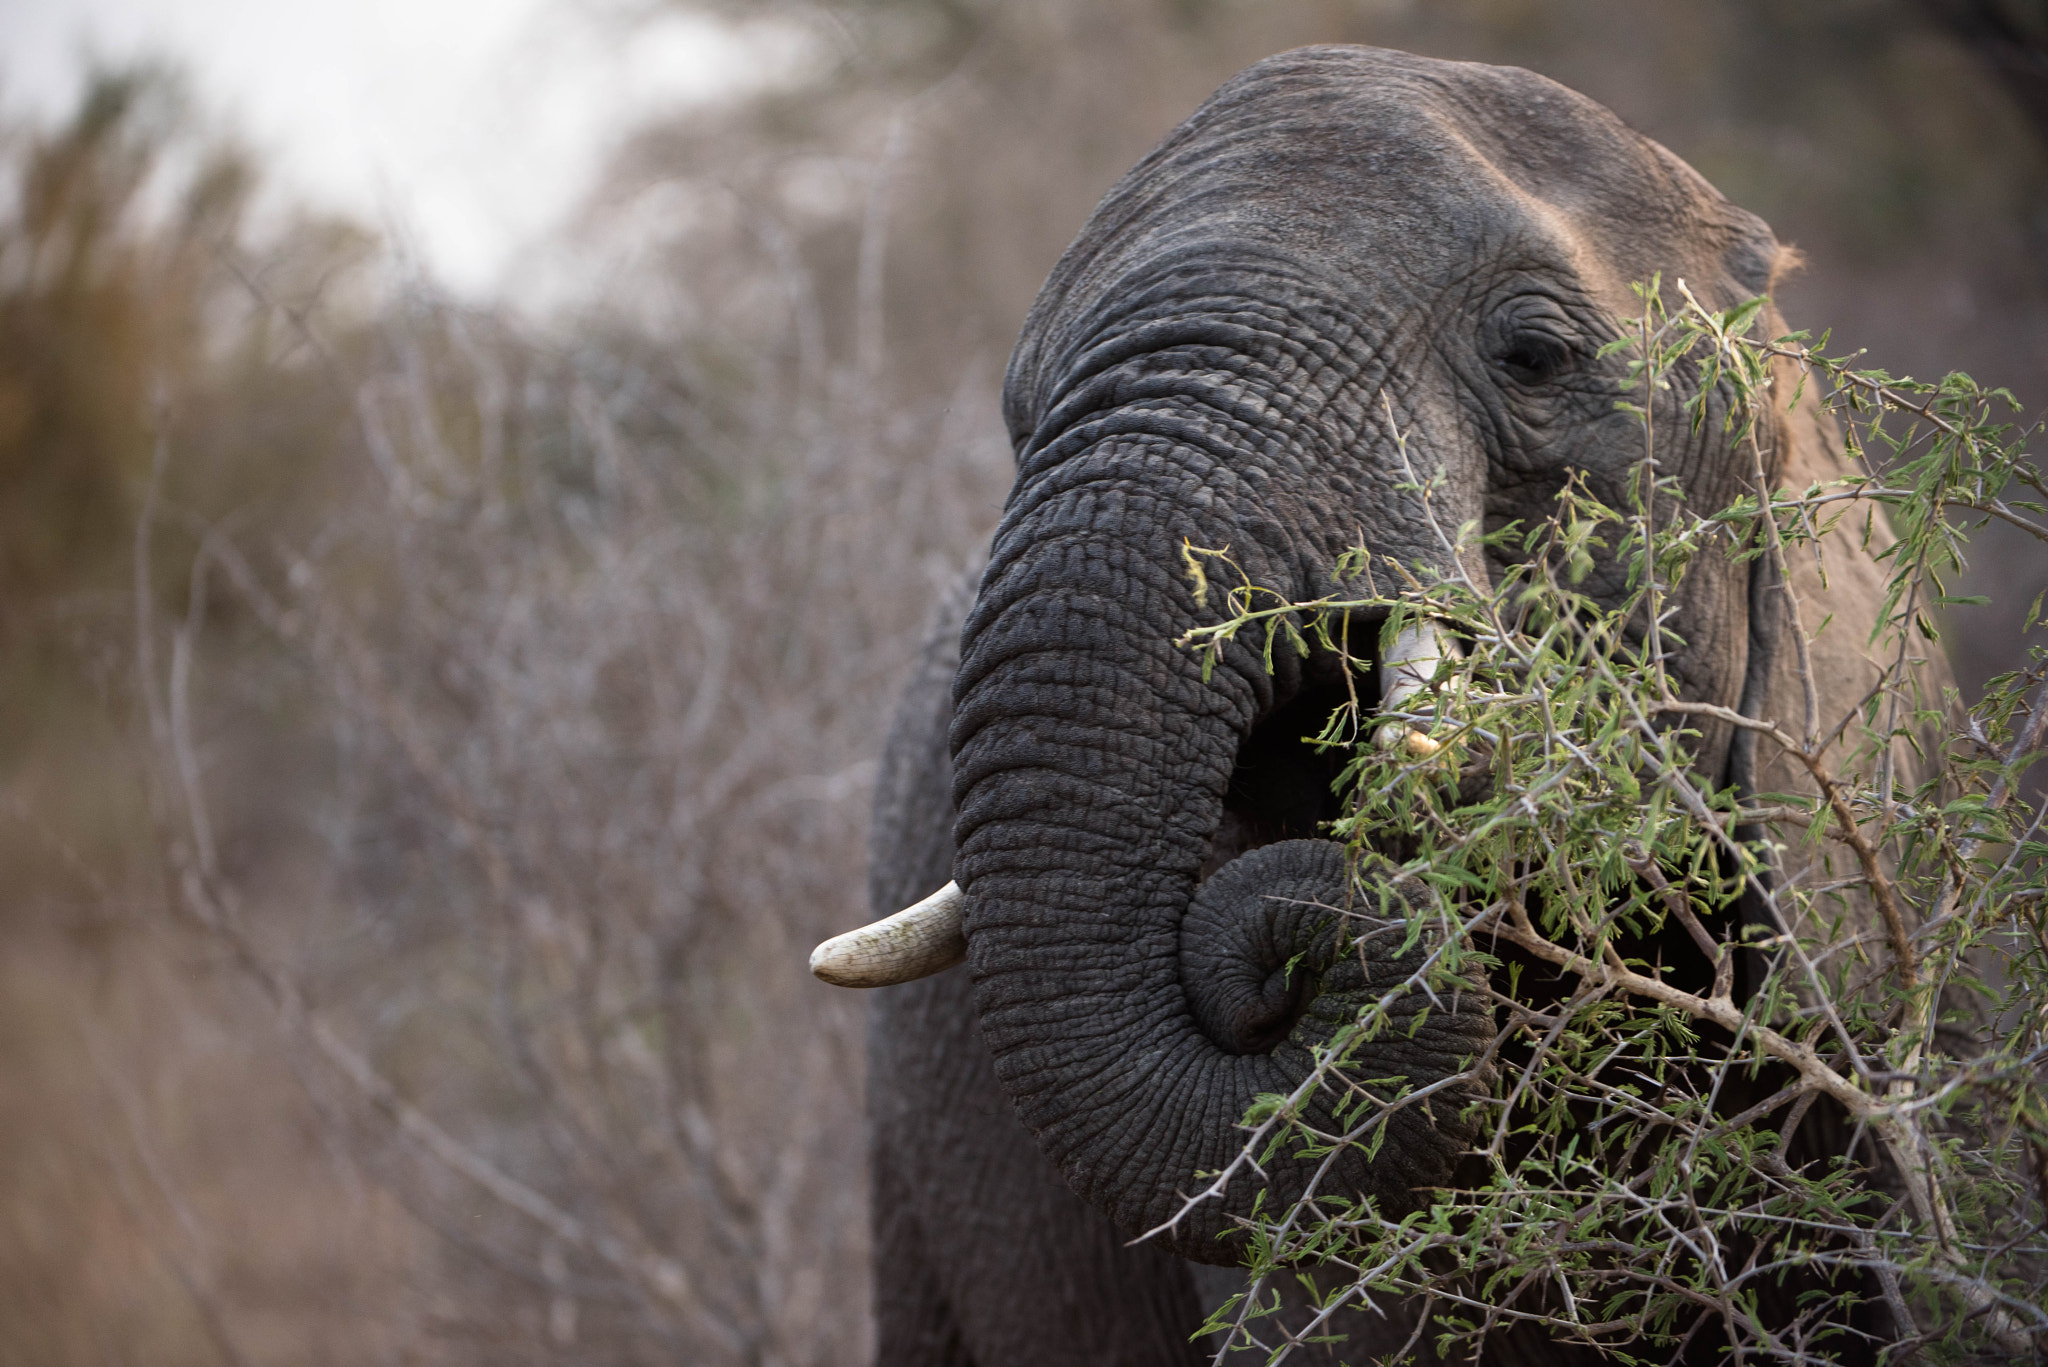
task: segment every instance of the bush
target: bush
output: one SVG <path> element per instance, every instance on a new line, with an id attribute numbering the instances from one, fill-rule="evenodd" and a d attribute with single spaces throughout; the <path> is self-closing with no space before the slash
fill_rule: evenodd
<path id="1" fill-rule="evenodd" d="M 1340 583 L 1391 571 L 1399 590 L 1290 602 L 1243 581 L 1219 552 L 1188 552 L 1199 582 L 1234 580 L 1225 620 L 1184 639 L 1210 659 L 1240 636 L 1273 650 L 1323 648 L 1371 669 L 1349 614 L 1383 617 L 1382 660 L 1418 621 L 1441 622 L 1462 645 L 1384 719 L 1368 722 L 1355 699 L 1332 716 L 1319 742 L 1348 750 L 1348 808 L 1335 830 L 1370 869 L 1399 831 L 1398 907 L 1382 862 L 1345 915 L 1353 936 L 1393 932 L 1430 951 L 1400 993 L 1486 992 L 1501 1030 L 1467 1072 L 1488 1094 L 1479 1160 L 1404 1219 L 1338 1192 L 1317 1190 L 1248 1221 L 1253 1284 L 1211 1320 L 1230 1342 L 1285 1356 L 1300 1342 L 1338 1335 L 1343 1307 L 1421 1298 L 1413 1339 L 1461 1356 L 1518 1319 L 1633 1360 L 1660 1360 L 1717 1336 L 1749 1360 L 1826 1361 L 1890 1340 L 1884 1359 L 2022 1354 L 2048 1326 L 2048 1090 L 2048 940 L 2046 804 L 2022 784 L 2048 729 L 2048 659 L 2000 678 L 1966 710 L 1924 660 L 1972 528 L 1997 518 L 2048 541 L 2041 474 L 1997 415 L 2013 404 L 1960 375 L 1923 385 L 1828 358 L 1804 336 L 1753 337 L 1763 301 L 1714 315 L 1690 298 L 1668 311 L 1655 281 L 1619 348 L 1632 355 L 1626 407 L 1642 421 L 1644 457 L 1628 508 L 1608 507 L 1575 483 L 1541 526 L 1438 528 L 1446 548 L 1482 540 L 1515 567 L 1490 586 L 1347 557 Z M 1840 714 L 1829 714 L 1809 643 L 1829 624 L 1790 621 L 1807 708 L 1802 729 L 1679 698 L 1653 621 L 1697 554 L 1760 557 L 1783 584 L 1790 555 L 1818 556 L 1847 537 L 1875 549 L 1888 577 L 1871 646 L 1882 663 L 1877 686 Z M 1654 443 L 1653 414 L 1681 402 L 1698 423 L 1717 384 L 1733 388 L 1728 439 L 1754 453 L 1774 370 L 1790 367 L 1846 425 L 1862 474 L 1725 508 L 1652 518 Z M 1352 1054 L 1389 1021 L 1391 997 L 1365 1009 L 1294 1092 L 1253 1106 L 1241 1155 L 1191 1207 L 1285 1148 L 1316 1154 L 1378 1143 L 1386 1115 L 1421 1098 L 1398 1080 L 1358 1077 Z M 1788 792 L 1717 790 L 1688 769 L 1688 743 L 1704 721 L 1747 730 Z M 1277 1334 L 1281 1281 L 1319 1263 L 1307 1322 Z M 1697 961 L 1652 962 L 1623 952 L 1666 930 L 1691 945 Z M 1626 567 L 1628 595 L 1617 605 L 1588 593 L 1587 575 L 1601 562 Z M 1316 1092 L 1347 1129 L 1323 1133 L 1303 1119 Z"/>

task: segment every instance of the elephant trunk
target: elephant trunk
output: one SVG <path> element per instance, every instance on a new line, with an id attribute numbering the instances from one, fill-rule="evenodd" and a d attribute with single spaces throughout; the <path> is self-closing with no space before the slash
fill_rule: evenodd
<path id="1" fill-rule="evenodd" d="M 1300 553 L 1274 536 L 1212 525 L 1199 474 L 1162 491 L 1160 472 L 1188 472 L 1191 463 L 1143 432 L 1076 452 L 1014 495 L 965 633 L 953 724 L 956 862 L 981 1031 L 1018 1113 L 1073 1186 L 1132 1236 L 1162 1225 L 1235 1156 L 1245 1137 L 1236 1125 L 1258 1095 L 1291 1092 L 1313 1066 L 1309 1050 L 1416 970 L 1420 950 L 1400 959 L 1398 924 L 1352 948 L 1337 926 L 1352 885 L 1342 846 L 1299 838 L 1250 849 L 1203 880 L 1242 741 L 1286 692 L 1250 652 L 1226 656 L 1206 681 L 1197 657 L 1172 643 L 1198 616 L 1193 590 L 1180 572 L 1181 535 L 1215 546 L 1236 539 L 1235 555 L 1258 582 L 1295 584 Z M 1442 1182 L 1474 1132 L 1465 1093 L 1456 1091 L 1393 1111 L 1376 1159 L 1350 1149 L 1320 1189 L 1373 1195 L 1391 1210 L 1411 1205 L 1413 1189 Z M 1426 995 L 1399 997 L 1386 1025 L 1360 1055 L 1360 1076 L 1429 1084 L 1454 1073 L 1491 1038 L 1489 1014 L 1473 993 L 1425 1013 Z M 1246 1178 L 1192 1212 L 1166 1238 L 1176 1253 L 1201 1261 L 1236 1262 L 1232 1217 L 1247 1214 L 1259 1185 Z M 1297 1195 L 1319 1163 L 1268 1164 L 1270 1202 Z"/>

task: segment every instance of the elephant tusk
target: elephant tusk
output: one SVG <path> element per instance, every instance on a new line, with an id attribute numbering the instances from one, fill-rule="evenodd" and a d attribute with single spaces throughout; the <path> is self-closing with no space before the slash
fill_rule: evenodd
<path id="1" fill-rule="evenodd" d="M 935 974 L 965 960 L 967 948 L 963 930 L 964 895 L 957 883 L 950 881 L 934 894 L 887 918 L 827 940 L 816 947 L 809 958 L 811 973 L 826 983 L 849 988 L 867 988 L 905 983 Z"/>
<path id="2" fill-rule="evenodd" d="M 1424 689 L 1449 651 L 1440 629 L 1431 621 L 1419 620 L 1398 633 L 1381 660 L 1383 683 L 1381 710 L 1387 712 L 1403 710 L 1409 698 Z M 1403 722 L 1391 722 L 1381 728 L 1377 738 L 1383 749 L 1399 749 L 1415 759 L 1426 759 L 1440 752 L 1443 745 Z"/>
<path id="3" fill-rule="evenodd" d="M 1401 734 L 1397 738 L 1402 749 L 1410 756 L 1417 759 L 1426 759 L 1440 752 L 1442 748 L 1442 744 L 1413 728 L 1400 727 Z"/>

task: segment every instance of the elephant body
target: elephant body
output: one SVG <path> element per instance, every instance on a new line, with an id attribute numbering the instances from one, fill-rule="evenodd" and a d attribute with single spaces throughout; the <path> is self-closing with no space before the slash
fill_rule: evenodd
<path id="1" fill-rule="evenodd" d="M 1540 520 L 1570 474 L 1618 507 L 1641 454 L 1641 425 L 1614 409 L 1623 359 L 1597 354 L 1634 306 L 1630 282 L 1681 277 L 1712 308 L 1765 294 L 1789 253 L 1677 159 L 1584 98 L 1530 73 L 1356 48 L 1308 48 L 1264 61 L 1232 80 L 1111 191 L 1048 281 L 1012 357 L 1004 403 L 1020 471 L 988 558 L 942 611 L 890 732 L 878 787 L 869 890 L 879 917 L 957 880 L 966 895 L 967 965 L 875 994 L 869 1085 L 879 1362 L 888 1367 L 1195 1363 L 1212 1355 L 1191 1336 L 1235 1281 L 1226 1205 L 1134 1245 L 1234 1150 L 1245 1104 L 1301 1075 L 1309 1046 L 1373 987 L 1375 967 L 1332 966 L 1312 1000 L 1257 995 L 1306 944 L 1274 899 L 1340 899 L 1319 823 L 1334 815 L 1327 764 L 1292 741 L 1328 713 L 1327 665 L 1232 648 L 1209 679 L 1173 639 L 1209 617 L 1184 578 L 1181 545 L 1227 547 L 1252 580 L 1307 599 L 1327 591 L 1335 557 L 1356 543 L 1427 571 L 1489 574 L 1479 555 L 1455 564 L 1430 527 Z M 1673 621 L 1672 669 L 1685 698 L 1789 717 L 1804 704 L 1778 635 L 1777 586 L 1731 558 L 1689 573 Z M 1396 1209 L 1451 1173 L 1471 1138 L 1453 1106 L 1403 1111 L 1377 1159 L 1344 1170 L 1343 1183 Z M 1867 549 L 1832 559 L 1818 673 L 1837 709 L 1859 697 L 1877 670 L 1860 656 L 1881 586 Z M 1754 487 L 1756 456 L 1732 449 L 1717 421 L 1659 425 L 1659 467 L 1705 512 Z M 1385 1041 L 1373 1075 L 1445 1076 L 1493 1032 L 1489 1011 L 1470 996 Z M 1810 396 L 1764 435 L 1765 478 L 1797 484 L 1833 475 L 1834 443 Z M 1704 726 L 1692 756 L 1706 778 L 1789 788 L 1720 725 Z M 1346 1322 L 1348 1362 L 1400 1349 L 1412 1328 L 1397 1305 Z M 1489 1342 L 1488 1362 L 1573 1360 L 1513 1331 Z M 1795 597 L 1823 595 L 1815 570 L 1792 567 Z M 1622 593 L 1620 568 L 1599 565 L 1593 591 Z M 1282 1164 L 1272 1176 L 1280 1195 L 1301 1178 Z M 1427 511 L 1408 484 L 1436 480 Z"/>

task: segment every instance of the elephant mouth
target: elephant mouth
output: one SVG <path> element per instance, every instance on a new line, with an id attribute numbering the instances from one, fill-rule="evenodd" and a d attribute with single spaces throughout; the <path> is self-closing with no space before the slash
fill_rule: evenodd
<path id="1" fill-rule="evenodd" d="M 1342 815 L 1342 801 L 1335 788 L 1349 752 L 1348 735 L 1327 746 L 1318 742 L 1335 713 L 1358 697 L 1368 699 L 1378 696 L 1372 678 L 1345 679 L 1341 662 L 1320 656 L 1310 658 L 1300 687 L 1253 726 L 1240 742 L 1224 798 L 1222 818 L 1198 874 L 1202 883 L 1239 856 L 1273 843 L 1326 835 L 1328 824 Z"/>
<path id="2" fill-rule="evenodd" d="M 1400 746 L 1410 758 L 1435 754 L 1438 744 L 1404 722 L 1384 720 L 1384 714 L 1405 711 L 1410 699 L 1428 682 L 1445 653 L 1457 649 L 1436 624 L 1424 623 L 1403 629 L 1385 659 L 1375 652 L 1365 672 L 1353 672 L 1342 658 L 1328 652 L 1309 656 L 1296 687 L 1253 726 L 1239 745 L 1223 804 L 1223 816 L 1198 875 L 1203 882 L 1240 855 L 1273 843 L 1324 836 L 1329 824 L 1344 813 L 1338 783 L 1358 737 L 1355 725 L 1377 725 L 1381 746 Z M 1363 699 L 1379 698 L 1382 720 L 1345 726 L 1344 716 L 1357 718 Z M 1376 852 L 1400 862 L 1398 832 L 1368 842 Z M 1377 635 L 1380 623 L 1369 623 L 1368 630 Z"/>

